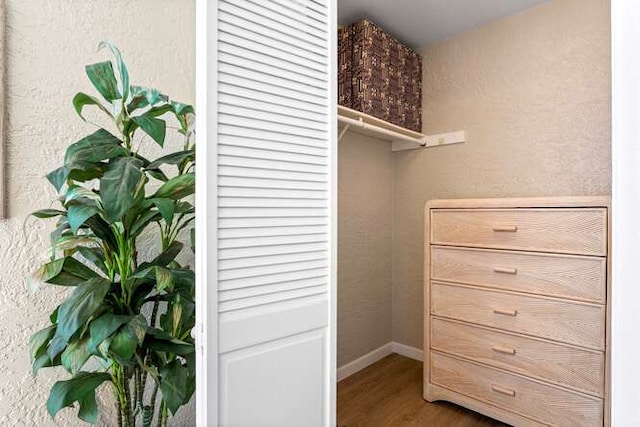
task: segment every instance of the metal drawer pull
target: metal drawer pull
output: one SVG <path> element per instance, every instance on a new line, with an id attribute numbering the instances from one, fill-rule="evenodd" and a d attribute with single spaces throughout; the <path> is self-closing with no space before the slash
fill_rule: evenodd
<path id="1" fill-rule="evenodd" d="M 518 227 L 514 225 L 497 225 L 493 226 L 493 231 L 498 232 L 516 232 L 518 231 Z"/>
<path id="2" fill-rule="evenodd" d="M 493 309 L 493 313 L 503 315 L 509 316 L 513 316 L 513 317 L 517 316 L 517 310 L 511 310 L 497 309 Z"/>
<path id="3" fill-rule="evenodd" d="M 517 274 L 517 270 L 516 268 L 506 267 L 494 267 L 493 270 L 494 272 L 498 273 L 515 275 Z"/>
<path id="4" fill-rule="evenodd" d="M 513 397 L 515 397 L 516 393 L 516 391 L 511 389 L 506 388 L 493 384 L 491 388 L 493 391 L 498 393 Z"/>
<path id="5" fill-rule="evenodd" d="M 492 350 L 497 352 L 505 354 L 514 355 L 516 354 L 516 350 L 508 347 L 497 345 L 493 346 L 492 345 Z"/>

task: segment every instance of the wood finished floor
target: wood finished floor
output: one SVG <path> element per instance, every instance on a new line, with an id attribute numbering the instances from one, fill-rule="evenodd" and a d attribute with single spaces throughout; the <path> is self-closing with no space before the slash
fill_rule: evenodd
<path id="1" fill-rule="evenodd" d="M 338 383 L 337 414 L 337 427 L 401 427 L 405 426 L 438 427 L 504 427 L 504 424 L 476 413 L 446 402 L 428 403 L 422 397 L 422 363 L 396 354 L 393 354 Z"/>

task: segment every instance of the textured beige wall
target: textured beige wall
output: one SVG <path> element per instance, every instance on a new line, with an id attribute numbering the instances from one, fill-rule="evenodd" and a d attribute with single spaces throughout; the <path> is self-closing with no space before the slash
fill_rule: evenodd
<path id="1" fill-rule="evenodd" d="M 85 425 L 76 419 L 75 410 L 63 411 L 53 423 L 44 406 L 53 380 L 66 376 L 61 372 L 54 373 L 43 370 L 37 378 L 31 376 L 27 344 L 30 334 L 47 324 L 47 316 L 63 297 L 65 290 L 52 287 L 41 288 L 34 295 L 28 291 L 24 279 L 46 257 L 47 232 L 42 223 L 27 219 L 28 212 L 48 206 L 55 194 L 43 176 L 60 163 L 66 146 L 95 128 L 78 119 L 70 103 L 75 92 L 91 90 L 84 74 L 84 64 L 107 59 L 107 52 L 95 53 L 98 43 L 105 39 L 111 40 L 121 48 L 129 64 L 133 82 L 160 88 L 176 98 L 189 102 L 194 102 L 194 26 L 195 8 L 193 0 L 7 0 L 7 93 L 8 127 L 5 141 L 7 153 L 8 219 L 0 221 L 0 357 L 0 426 Z M 193 408 L 188 408 L 176 420 L 175 425 L 192 425 L 194 418 Z M 101 425 L 115 425 L 108 413 L 101 420 Z M 148 247 L 150 253 L 156 248 Z"/>
<path id="2" fill-rule="evenodd" d="M 339 143 L 338 260 L 338 367 L 343 365 L 391 341 L 391 266 L 392 174 L 392 162 L 391 145 L 387 142 L 348 132 Z"/>
<path id="3" fill-rule="evenodd" d="M 426 201 L 435 198 L 449 198 L 608 194 L 610 190 L 610 8 L 608 0 L 557 0 L 514 16 L 500 20 L 424 49 L 424 100 L 423 104 L 424 132 L 431 133 L 466 130 L 468 143 L 460 145 L 394 153 L 393 292 L 393 340 L 422 349 L 423 206 Z"/>

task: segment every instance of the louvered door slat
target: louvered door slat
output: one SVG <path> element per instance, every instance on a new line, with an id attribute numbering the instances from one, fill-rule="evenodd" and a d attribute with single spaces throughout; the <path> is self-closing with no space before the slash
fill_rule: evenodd
<path id="1" fill-rule="evenodd" d="M 295 33 L 283 26 L 277 25 L 270 27 L 266 26 L 262 23 L 256 22 L 255 15 L 241 9 L 232 5 L 226 10 L 220 12 L 220 22 L 230 24 L 236 27 L 243 28 L 271 39 L 286 43 L 298 48 L 303 48 L 311 52 L 324 56 L 327 52 L 325 46 L 296 37 Z M 323 78 L 326 82 L 327 75 Z"/>
<path id="2" fill-rule="evenodd" d="M 300 28 L 304 28 L 305 32 L 311 33 L 322 39 L 327 39 L 327 29 L 322 23 L 305 13 L 299 8 L 284 7 L 275 1 L 247 0 L 235 0 L 239 3 L 245 2 L 252 4 L 255 10 L 260 10 L 262 14 L 273 18 L 289 25 L 296 25 Z"/>
<path id="3" fill-rule="evenodd" d="M 289 160 L 299 163 L 317 165 L 328 166 L 328 161 L 325 155 L 312 155 L 295 151 L 287 151 L 287 149 L 274 150 L 267 147 L 250 148 L 246 147 L 242 144 L 233 144 L 220 144 L 219 149 L 220 154 L 250 158 L 255 158 L 269 160 L 280 160 L 284 161 Z"/>
<path id="4" fill-rule="evenodd" d="M 226 301 L 255 296 L 276 293 L 283 291 L 319 286 L 324 284 L 326 280 L 323 275 L 316 278 L 311 278 L 304 280 L 293 281 L 269 285 L 229 290 L 220 292 L 220 301 Z"/>
<path id="5" fill-rule="evenodd" d="M 278 44 L 257 40 L 248 34 L 244 37 L 234 28 L 230 28 L 228 33 L 221 33 L 220 45 L 224 47 L 221 51 L 239 55 L 243 53 L 258 53 L 276 59 L 280 59 L 287 62 L 307 68 L 318 73 L 322 73 L 323 65 L 315 56 L 310 57 L 298 56 L 294 53 L 292 53 L 286 44 Z"/>
<path id="6" fill-rule="evenodd" d="M 236 136 L 259 139 L 260 140 L 277 142 L 295 144 L 317 148 L 324 148 L 323 140 L 296 135 L 292 135 L 277 131 L 271 131 L 245 127 L 246 128 L 241 128 L 234 126 L 223 124 L 219 124 L 219 136 Z"/>
<path id="7" fill-rule="evenodd" d="M 284 17 L 267 9 L 258 7 L 246 0 L 237 0 L 232 2 L 220 2 L 220 11 L 227 11 L 235 10 L 236 16 L 247 16 L 252 18 L 252 21 L 269 28 L 276 29 L 284 34 L 288 33 L 305 41 L 313 43 L 321 47 L 326 47 L 326 37 L 319 31 L 310 30 L 299 22 L 297 26 L 295 20 Z"/>
<path id="8" fill-rule="evenodd" d="M 227 84 L 219 86 L 219 93 L 222 94 L 234 95 L 248 99 L 267 103 L 273 105 L 270 110 L 280 107 L 284 107 L 286 112 L 287 109 L 292 109 L 295 111 L 300 111 L 299 117 L 306 117 L 313 116 L 314 120 L 327 121 L 327 117 L 317 113 L 317 107 L 300 100 L 286 97 L 278 93 L 271 93 L 267 91 L 263 91 L 256 89 L 252 89 L 245 86 L 239 86 L 227 81 Z"/>

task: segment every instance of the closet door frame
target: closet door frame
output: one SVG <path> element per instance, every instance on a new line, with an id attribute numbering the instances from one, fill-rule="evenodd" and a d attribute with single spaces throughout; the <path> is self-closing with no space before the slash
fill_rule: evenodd
<path id="1" fill-rule="evenodd" d="M 637 53 L 637 42 L 640 38 L 640 3 L 636 0 L 611 0 L 612 63 L 612 269 L 611 386 L 611 425 L 640 425 L 640 408 L 637 404 L 638 385 L 640 381 L 640 342 L 637 337 L 640 320 L 640 288 L 637 283 L 640 272 L 638 265 L 638 250 L 640 244 L 640 136 L 640 58 Z"/>
<path id="2" fill-rule="evenodd" d="M 216 138 L 218 131 L 218 56 L 217 52 L 218 38 L 218 0 L 196 0 L 196 107 L 197 111 L 196 134 L 197 142 L 196 149 L 198 160 L 196 167 L 196 240 L 195 244 L 196 300 L 196 325 L 192 334 L 196 340 L 196 426 L 218 427 L 219 402 L 218 311 L 218 285 L 217 281 L 218 263 L 218 215 L 217 157 L 218 151 Z M 329 226 L 330 234 L 329 257 L 329 346 L 326 370 L 328 374 L 324 409 L 327 427 L 336 425 L 337 284 L 337 103 L 337 55 L 329 55 L 328 71 L 329 87 L 329 99 L 328 112 L 330 119 L 330 180 L 329 184 L 330 212 Z M 336 28 L 330 32 L 328 44 L 329 52 L 337 52 L 337 0 L 326 0 L 330 20 Z"/>
<path id="3" fill-rule="evenodd" d="M 217 146 L 214 139 L 217 132 L 217 61 L 217 30 L 218 14 L 217 1 L 196 0 L 196 109 L 198 117 L 196 124 L 196 153 L 199 160 L 196 164 L 196 192 L 195 196 L 196 210 L 195 266 L 196 282 L 196 322 L 194 334 L 196 342 L 196 425 L 202 427 L 210 425 L 217 426 L 218 402 L 218 322 L 217 309 L 208 310 L 218 305 L 217 290 L 217 178 Z"/>

